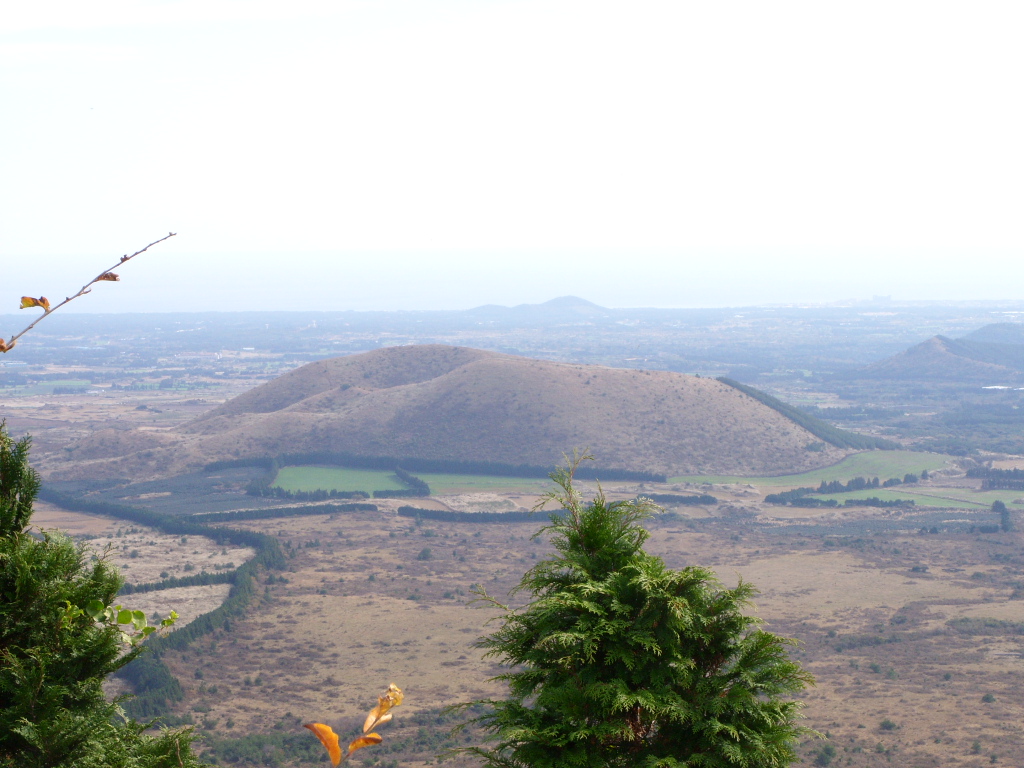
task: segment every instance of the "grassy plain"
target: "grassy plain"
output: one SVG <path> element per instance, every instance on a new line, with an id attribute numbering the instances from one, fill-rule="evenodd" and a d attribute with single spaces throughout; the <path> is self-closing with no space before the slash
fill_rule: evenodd
<path id="1" fill-rule="evenodd" d="M 675 568 L 698 564 L 714 567 L 727 584 L 743 577 L 763 590 L 753 610 L 767 621 L 769 629 L 800 641 L 792 653 L 816 675 L 818 685 L 806 694 L 808 726 L 828 734 L 828 742 L 810 739 L 802 749 L 808 765 L 826 742 L 834 746 L 843 766 L 981 766 L 995 753 L 999 764 L 1024 765 L 1024 614 L 1018 597 L 1024 538 L 1020 533 L 985 536 L 963 534 L 955 524 L 941 534 L 923 536 L 911 515 L 903 531 L 837 537 L 833 522 L 819 534 L 720 518 L 700 522 L 668 517 L 652 520 L 649 547 Z M 550 552 L 546 542 L 529 538 L 540 523 L 492 524 L 421 523 L 386 512 L 234 523 L 277 535 L 290 553 L 284 579 L 268 573 L 262 601 L 226 633 L 220 632 L 166 658 L 187 691 L 176 713 L 194 720 L 204 734 L 237 738 L 249 733 L 301 733 L 301 721 L 329 722 L 338 732 L 355 733 L 370 702 L 392 680 L 408 692 L 383 745 L 363 758 L 420 767 L 434 758 L 428 735 L 445 728 L 411 723 L 447 704 L 502 692 L 490 678 L 500 670 L 473 646 L 494 612 L 471 602 L 474 583 L 502 599 L 526 569 Z"/>
<path id="2" fill-rule="evenodd" d="M 287 491 L 335 490 L 344 492 L 363 491 L 370 493 L 375 490 L 401 490 L 407 487 L 390 470 L 371 470 L 335 467 L 311 466 L 287 466 L 281 468 L 273 484 Z"/>
<path id="3" fill-rule="evenodd" d="M 900 451 L 869 451 L 852 454 L 833 466 L 798 474 L 769 477 L 749 477 L 718 475 L 679 476 L 668 479 L 672 483 L 747 483 L 760 486 L 776 487 L 816 485 L 823 481 L 828 482 L 835 480 L 846 481 L 855 477 L 879 478 L 883 480 L 893 477 L 901 478 L 910 473 L 919 474 L 922 470 L 935 471 L 948 465 L 953 457 L 942 454 L 898 450 Z"/>

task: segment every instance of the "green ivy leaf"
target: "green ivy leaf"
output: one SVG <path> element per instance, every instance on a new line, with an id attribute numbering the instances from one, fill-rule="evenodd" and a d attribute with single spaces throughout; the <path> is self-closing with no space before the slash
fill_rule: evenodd
<path id="1" fill-rule="evenodd" d="M 102 621 L 105 615 L 106 606 L 99 599 L 93 599 L 86 604 L 86 612 L 94 621 Z"/>

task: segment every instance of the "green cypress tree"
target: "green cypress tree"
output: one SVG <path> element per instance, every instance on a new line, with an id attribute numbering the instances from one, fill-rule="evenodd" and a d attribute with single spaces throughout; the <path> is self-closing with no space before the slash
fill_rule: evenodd
<path id="1" fill-rule="evenodd" d="M 27 530 L 40 480 L 28 463 L 29 440 L 13 441 L 0 422 L 0 768 L 193 768 L 200 765 L 193 753 L 188 732 L 164 731 L 154 737 L 144 733 L 147 726 L 124 718 L 116 702 L 107 702 L 101 686 L 107 676 L 134 659 L 143 649 L 126 645 L 116 619 L 94 619 L 96 605 L 110 606 L 123 582 L 113 567 L 57 532 L 35 535 Z"/>
<path id="2" fill-rule="evenodd" d="M 601 492 L 587 505 L 572 482 L 578 459 L 552 477 L 561 489 L 549 495 L 564 507 L 543 530 L 550 531 L 556 555 L 526 572 L 517 589 L 530 595 L 531 601 L 519 610 L 502 606 L 501 628 L 478 642 L 489 657 L 497 658 L 511 669 L 496 678 L 508 684 L 508 699 L 472 702 L 485 705 L 485 714 L 472 720 L 492 733 L 492 745 L 465 749 L 484 758 L 486 765 L 507 768 L 641 768 L 783 766 L 794 762 L 797 739 L 808 731 L 797 724 L 801 704 L 789 698 L 813 680 L 786 653 L 791 642 L 759 628 L 760 620 L 742 614 L 756 590 L 746 583 L 726 589 L 705 568 L 689 567 L 676 571 L 642 549 L 648 534 L 641 524 L 657 507 L 643 501 L 609 502 Z"/>
<path id="3" fill-rule="evenodd" d="M 1010 511 L 1004 502 L 1000 500 L 995 500 L 991 507 L 991 511 L 1000 516 L 1000 527 L 1002 531 L 1009 532 L 1013 530 L 1013 524 Z"/>

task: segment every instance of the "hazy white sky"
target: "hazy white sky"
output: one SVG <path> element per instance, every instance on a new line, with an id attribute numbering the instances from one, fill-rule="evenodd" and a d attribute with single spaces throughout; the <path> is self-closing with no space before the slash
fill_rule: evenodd
<path id="1" fill-rule="evenodd" d="M 1024 3 L 1012 2 L 618 2 L 551 0 L 93 0 L 11 3 L 0 22 L 0 304 L 12 312 L 21 293 L 63 297 L 111 262 L 172 229 L 179 235 L 125 268 L 119 285 L 104 285 L 76 305 L 81 310 L 466 308 L 486 303 L 517 304 L 573 293 L 608 306 L 709 306 L 845 299 L 887 294 L 906 299 L 1024 298 Z"/>

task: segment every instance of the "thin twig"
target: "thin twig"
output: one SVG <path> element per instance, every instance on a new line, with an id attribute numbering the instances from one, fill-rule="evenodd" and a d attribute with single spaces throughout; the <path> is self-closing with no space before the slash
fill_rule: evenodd
<path id="1" fill-rule="evenodd" d="M 63 306 L 77 298 L 91 292 L 91 286 L 101 281 L 109 281 L 113 269 L 129 261 L 133 258 L 143 253 L 153 246 L 176 235 L 172 232 L 166 236 L 151 243 L 132 254 L 122 256 L 117 263 L 102 272 L 82 287 L 78 292 L 52 307 L 44 308 L 44 313 L 36 319 L 20 332 L 12 336 L 6 343 L 0 336 L 0 352 L 6 352 L 15 346 L 15 342 L 42 320 Z M 116 275 L 112 279 L 117 280 Z"/>

